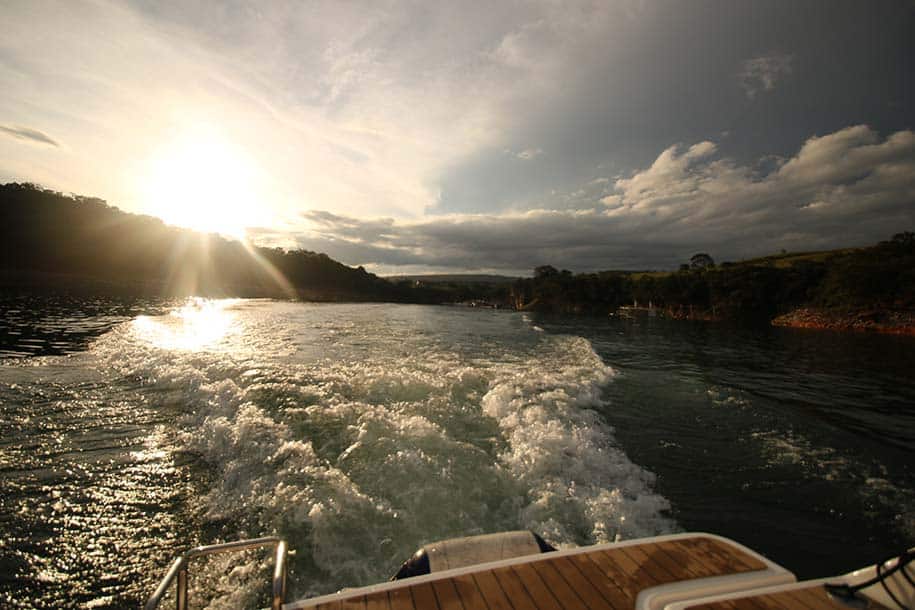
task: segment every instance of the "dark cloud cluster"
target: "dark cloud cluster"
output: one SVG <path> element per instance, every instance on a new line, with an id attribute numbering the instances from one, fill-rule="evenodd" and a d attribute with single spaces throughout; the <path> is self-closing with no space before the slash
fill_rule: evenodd
<path id="1" fill-rule="evenodd" d="M 546 263 L 575 270 L 672 268 L 697 251 L 707 251 L 720 261 L 770 253 L 783 248 L 793 251 L 872 243 L 901 230 L 915 228 L 915 133 L 903 130 L 882 138 L 868 126 L 860 125 L 810 139 L 790 158 L 777 160 L 773 170 L 761 174 L 758 164 L 742 165 L 718 154 L 716 144 L 706 141 L 687 147 L 673 146 L 663 151 L 650 166 L 615 180 L 595 180 L 571 195 L 593 197 L 590 207 L 555 210 L 539 209 L 515 213 L 446 215 L 410 222 L 387 219 L 359 219 L 321 211 L 303 213 L 307 228 L 295 236 L 299 246 L 324 252 L 345 262 L 380 270 L 402 267 L 461 270 L 499 270 L 509 273 L 526 273 L 535 266 Z"/>

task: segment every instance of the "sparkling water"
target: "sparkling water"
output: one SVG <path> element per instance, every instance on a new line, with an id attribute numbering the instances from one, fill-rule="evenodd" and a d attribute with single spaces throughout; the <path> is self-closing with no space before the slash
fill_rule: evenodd
<path id="1" fill-rule="evenodd" d="M 777 358 L 788 337 L 801 355 L 818 354 L 821 346 L 789 331 L 741 331 L 733 341 L 722 327 L 658 321 L 554 320 L 510 312 L 432 306 L 307 304 L 256 300 L 190 301 L 183 303 L 86 307 L 16 303 L 29 344 L 7 334 L 0 369 L 0 524 L 0 605 L 7 607 L 137 607 L 178 552 L 196 544 L 273 534 L 284 536 L 296 552 L 290 566 L 291 598 L 386 580 L 419 545 L 439 539 L 527 527 L 561 547 L 695 529 L 709 529 L 737 537 L 799 572 L 813 571 L 848 538 L 856 548 L 850 568 L 912 542 L 913 528 L 913 384 L 896 365 L 912 356 L 913 341 L 903 338 L 866 338 L 892 365 L 856 378 L 852 364 L 831 353 L 836 370 L 798 375 Z M 212 608 L 260 604 L 268 561 L 258 554 L 209 561 L 192 568 L 193 599 Z M 821 549 L 790 565 L 791 545 Z M 765 528 L 789 535 L 788 541 L 766 543 Z M 49 318 L 62 330 L 48 339 L 39 331 Z M 854 532 L 842 532 L 841 519 L 859 525 Z M 812 488 L 823 501 L 810 505 Z"/>

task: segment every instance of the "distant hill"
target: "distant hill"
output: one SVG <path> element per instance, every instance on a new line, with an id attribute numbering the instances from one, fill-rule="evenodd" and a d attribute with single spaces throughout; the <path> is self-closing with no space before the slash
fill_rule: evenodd
<path id="1" fill-rule="evenodd" d="M 435 301 L 436 295 L 407 286 L 393 284 L 361 269 L 348 267 L 321 253 L 249 246 L 222 237 L 169 226 L 157 218 L 126 213 L 97 198 L 67 195 L 30 184 L 11 183 L 0 186 L 0 289 L 7 291 L 55 291 L 101 293 L 132 293 L 177 296 L 192 294 L 210 296 L 263 296 L 317 300 Z"/>
<path id="2" fill-rule="evenodd" d="M 408 275 L 386 276 L 384 278 L 394 282 L 405 281 L 415 281 L 433 284 L 441 283 L 460 284 L 509 284 L 518 280 L 518 277 L 486 274 L 422 274 L 418 275 Z"/>
<path id="3" fill-rule="evenodd" d="M 824 262 L 836 256 L 852 254 L 864 250 L 861 248 L 845 248 L 839 249 L 820 251 L 800 252 L 794 253 L 788 252 L 739 261 L 737 264 L 754 266 L 769 265 L 780 268 L 784 268 L 799 264 L 814 262 Z"/>

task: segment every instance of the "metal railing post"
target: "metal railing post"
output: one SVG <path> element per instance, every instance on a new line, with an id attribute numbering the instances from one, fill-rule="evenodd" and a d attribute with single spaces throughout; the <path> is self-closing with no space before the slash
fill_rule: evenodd
<path id="1" fill-rule="evenodd" d="M 273 579 L 273 587 L 272 610 L 281 610 L 285 598 L 286 580 L 286 569 L 285 565 L 287 550 L 286 542 L 281 540 L 276 546 L 275 565 Z"/>
<path id="2" fill-rule="evenodd" d="M 175 560 L 155 591 L 144 606 L 145 610 L 155 610 L 158 606 L 172 582 L 176 580 L 176 610 L 188 610 L 188 576 L 190 560 L 196 557 L 227 552 L 239 551 L 266 546 L 275 545 L 275 566 L 273 574 L 271 606 L 272 610 L 281 610 L 284 602 L 286 589 L 286 569 L 287 545 L 285 541 L 277 537 L 260 538 L 198 547 L 190 550 Z"/>
<path id="3" fill-rule="evenodd" d="M 176 610 L 187 610 L 188 596 L 188 576 L 187 563 L 179 571 L 177 576 L 176 593 Z"/>

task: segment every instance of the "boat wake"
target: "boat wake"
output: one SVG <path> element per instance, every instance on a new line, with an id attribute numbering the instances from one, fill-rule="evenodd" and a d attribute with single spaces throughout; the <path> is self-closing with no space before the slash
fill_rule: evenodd
<path id="1" fill-rule="evenodd" d="M 223 317 L 206 323 L 202 345 L 181 336 L 194 319 L 146 318 L 119 328 L 98 340 L 93 350 L 124 377 L 136 379 L 151 405 L 174 413 L 174 452 L 193 456 L 207 476 L 198 477 L 203 500 L 197 519 L 202 525 L 202 542 L 276 534 L 286 537 L 297 552 L 292 564 L 293 595 L 314 595 L 386 579 L 420 544 L 445 538 L 528 527 L 561 547 L 673 532 L 667 500 L 652 491 L 653 475 L 632 463 L 615 444 L 611 429 L 594 409 L 603 404 L 602 390 L 615 376 L 583 338 L 538 333 L 514 316 L 496 313 L 462 319 L 421 308 L 322 306 L 241 302 L 205 314 Z M 215 604 L 247 604 L 253 592 L 237 583 L 257 571 L 257 559 L 215 581 Z M 258 338 L 267 327 L 275 341 Z"/>

